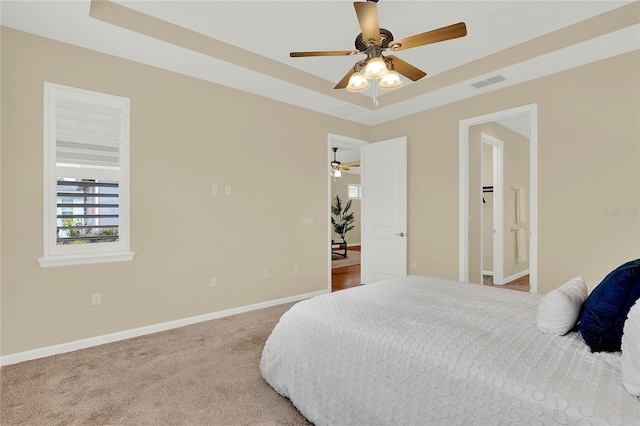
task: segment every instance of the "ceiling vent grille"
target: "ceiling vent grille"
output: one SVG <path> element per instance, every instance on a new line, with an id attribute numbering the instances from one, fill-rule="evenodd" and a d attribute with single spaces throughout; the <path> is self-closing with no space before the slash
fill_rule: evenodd
<path id="1" fill-rule="evenodd" d="M 495 75 L 497 76 L 489 77 L 489 78 L 472 83 L 471 86 L 475 87 L 477 89 L 488 86 L 489 85 L 498 83 L 506 80 L 506 78 L 500 75 Z"/>

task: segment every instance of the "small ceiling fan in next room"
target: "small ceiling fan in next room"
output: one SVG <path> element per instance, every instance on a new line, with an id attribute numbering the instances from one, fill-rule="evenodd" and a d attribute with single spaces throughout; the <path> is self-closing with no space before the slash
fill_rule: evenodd
<path id="1" fill-rule="evenodd" d="M 393 89 L 403 86 L 399 74 L 401 74 L 414 82 L 426 76 L 425 72 L 393 55 L 384 55 L 387 51 L 398 52 L 412 48 L 465 36 L 467 32 L 465 23 L 461 22 L 437 29 L 397 40 L 389 30 L 379 27 L 378 18 L 377 0 L 370 0 L 365 2 L 354 2 L 355 11 L 362 32 L 355 39 L 355 49 L 334 51 L 296 52 L 290 52 L 291 57 L 367 55 L 364 59 L 358 61 L 336 85 L 335 89 L 346 89 L 351 92 L 362 92 L 370 87 L 369 80 L 379 80 L 377 87 L 384 89 Z"/>
<path id="2" fill-rule="evenodd" d="M 347 171 L 355 167 L 359 167 L 360 165 L 358 161 L 348 163 L 344 163 L 344 164 L 337 160 L 336 155 L 338 148 L 333 146 L 333 161 L 330 162 L 332 176 L 337 177 L 341 177 L 341 171 Z"/>

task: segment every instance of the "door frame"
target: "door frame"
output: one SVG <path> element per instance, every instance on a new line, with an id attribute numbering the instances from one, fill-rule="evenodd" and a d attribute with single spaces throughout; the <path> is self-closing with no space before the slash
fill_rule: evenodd
<path id="1" fill-rule="evenodd" d="M 469 214 L 469 127 L 527 113 L 529 114 L 531 131 L 529 147 L 530 178 L 529 197 L 529 239 L 530 293 L 537 293 L 538 269 L 538 169 L 538 107 L 537 103 L 526 105 L 471 118 L 459 121 L 459 281 L 467 282 L 469 278 L 469 224 L 468 220 Z"/>
<path id="2" fill-rule="evenodd" d="M 504 245 L 504 182 L 503 178 L 504 174 L 504 143 L 503 141 L 485 133 L 481 133 L 481 144 L 486 144 L 492 146 L 493 166 L 493 209 L 492 213 L 493 227 L 493 280 L 494 284 L 504 284 L 504 267 L 503 263 Z M 481 244 L 481 270 L 484 266 L 484 249 Z M 480 226 L 480 239 L 482 245 L 484 241 L 483 230 L 485 226 Z M 480 209 L 481 219 L 481 224 L 484 224 L 483 209 Z M 481 176 L 483 176 L 482 170 L 483 166 L 483 162 L 481 162 Z M 482 182 L 481 180 L 479 190 L 482 191 Z"/>
<path id="3" fill-rule="evenodd" d="M 330 173 L 330 164 L 333 159 L 332 145 L 336 142 L 347 144 L 363 146 L 369 144 L 369 142 L 364 140 L 349 137 L 330 133 L 328 133 L 327 140 L 327 170 L 326 174 L 327 178 L 327 204 L 325 222 L 327 225 L 327 234 L 326 239 L 327 247 L 326 251 L 327 255 L 328 279 L 328 289 L 330 293 L 332 289 L 332 267 L 331 244 L 332 229 L 331 220 L 332 190 L 332 177 Z M 361 235 L 364 235 L 365 230 L 361 225 Z M 362 150 L 360 156 L 360 161 L 362 165 Z M 361 237 L 362 242 L 363 237 Z"/>

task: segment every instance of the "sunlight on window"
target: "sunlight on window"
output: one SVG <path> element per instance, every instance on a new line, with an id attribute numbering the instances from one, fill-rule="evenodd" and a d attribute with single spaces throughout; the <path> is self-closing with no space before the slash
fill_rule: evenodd
<path id="1" fill-rule="evenodd" d="M 360 199 L 361 197 L 361 185 L 357 184 L 348 184 L 348 198 L 351 199 Z"/>

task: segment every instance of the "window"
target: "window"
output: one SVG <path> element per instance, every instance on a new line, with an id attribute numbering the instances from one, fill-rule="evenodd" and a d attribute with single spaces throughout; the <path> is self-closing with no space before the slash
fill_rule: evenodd
<path id="1" fill-rule="evenodd" d="M 357 184 L 348 184 L 348 198 L 351 199 L 361 199 L 361 185 Z"/>
<path id="2" fill-rule="evenodd" d="M 129 99 L 48 83 L 44 85 L 44 256 L 39 261 L 42 267 L 131 260 L 134 254 L 129 250 Z"/>

